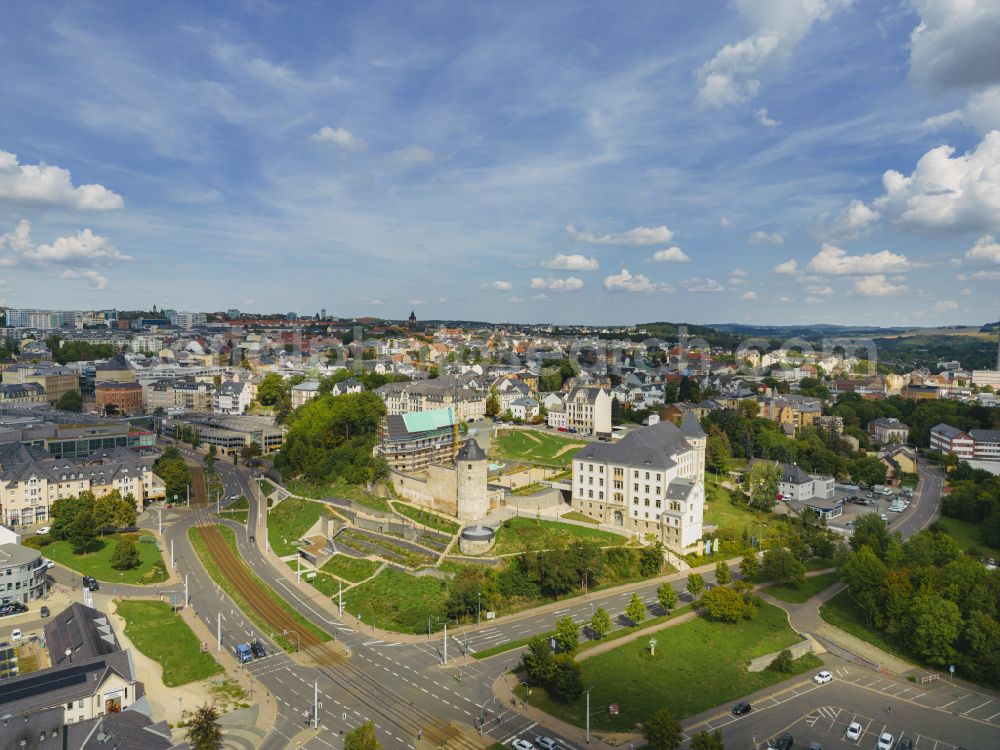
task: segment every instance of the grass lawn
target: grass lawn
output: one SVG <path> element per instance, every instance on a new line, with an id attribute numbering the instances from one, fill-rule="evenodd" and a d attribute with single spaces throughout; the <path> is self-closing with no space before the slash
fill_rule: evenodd
<path id="1" fill-rule="evenodd" d="M 140 537 L 153 539 L 152 535 L 140 533 L 110 535 L 106 537 L 98 537 L 90 551 L 83 555 L 75 555 L 68 541 L 54 541 L 42 549 L 43 556 L 85 575 L 90 575 L 101 581 L 112 583 L 121 583 L 142 585 L 160 583 L 168 578 L 165 564 L 155 541 L 139 541 Z M 131 570 L 121 571 L 112 568 L 110 562 L 115 546 L 115 540 L 125 537 L 131 538 L 136 544 L 141 564 Z"/>
<path id="2" fill-rule="evenodd" d="M 1000 549 L 988 545 L 981 541 L 979 524 L 959 519 L 941 516 L 934 522 L 946 530 L 958 543 L 960 547 L 968 552 L 975 552 L 995 559 L 1000 558 Z"/>
<path id="3" fill-rule="evenodd" d="M 248 510 L 223 510 L 220 514 L 220 518 L 230 519 L 246 525 L 248 518 Z"/>
<path id="4" fill-rule="evenodd" d="M 225 507 L 225 510 L 249 510 L 249 500 L 244 496 L 242 495 Z"/>
<path id="5" fill-rule="evenodd" d="M 362 622 L 397 632 L 422 634 L 427 632 L 428 618 L 432 618 L 432 629 L 437 631 L 446 598 L 447 583 L 434 577 L 416 577 L 391 569 L 385 569 L 376 577 L 344 593 L 345 610 L 355 616 L 361 615 Z"/>
<path id="6" fill-rule="evenodd" d="M 269 545 L 280 556 L 294 554 L 297 549 L 296 541 L 317 522 L 324 509 L 324 504 L 303 499 L 288 497 L 269 511 L 267 520 Z"/>
<path id="7" fill-rule="evenodd" d="M 537 482 L 532 482 L 512 490 L 512 494 L 516 496 L 528 496 L 536 494 L 544 490 L 548 489 L 548 486 Z"/>
<path id="8" fill-rule="evenodd" d="M 600 521 L 577 511 L 571 511 L 562 515 L 561 518 L 568 520 L 579 521 L 597 525 L 601 522 Z"/>
<path id="9" fill-rule="evenodd" d="M 647 639 L 639 639 L 581 662 L 583 685 L 594 686 L 591 696 L 591 726 L 598 729 L 624 731 L 632 729 L 637 722 L 644 721 L 655 711 L 666 706 L 679 720 L 716 706 L 725 705 L 747 694 L 785 680 L 790 676 L 769 671 L 749 673 L 744 666 L 751 659 L 797 643 L 798 637 L 787 624 L 784 611 L 763 603 L 755 619 L 734 624 L 716 623 L 700 617 L 657 633 L 656 657 L 650 657 Z M 552 701 L 541 688 L 533 688 L 531 704 L 577 726 L 584 726 L 584 698 L 569 706 Z M 797 673 L 815 668 L 821 663 L 815 656 L 809 655 L 795 662 Z M 619 704 L 619 716 L 610 716 L 605 708 L 612 703 Z"/>
<path id="10" fill-rule="evenodd" d="M 309 498 L 321 499 L 332 497 L 339 497 L 348 499 L 362 506 L 383 512 L 390 512 L 388 498 L 374 496 L 361 487 L 343 482 L 321 483 L 313 483 L 303 480 L 294 480 L 286 483 L 285 488 L 293 494 Z"/>
<path id="11" fill-rule="evenodd" d="M 915 664 L 920 664 L 919 659 L 912 654 L 906 651 L 883 634 L 866 626 L 864 613 L 849 596 L 849 592 L 845 589 L 830 599 L 820 607 L 820 615 L 826 622 L 871 644 L 876 647 L 900 658 Z"/>
<path id="12" fill-rule="evenodd" d="M 776 584 L 766 587 L 764 591 L 775 598 L 788 603 L 802 603 L 834 584 L 840 576 L 836 571 L 806 578 L 804 584 L 798 588 Z"/>
<path id="13" fill-rule="evenodd" d="M 268 496 L 274 492 L 276 487 L 273 483 L 265 479 L 260 481 L 260 487 L 262 492 L 264 496 Z"/>
<path id="14" fill-rule="evenodd" d="M 459 524 L 433 512 L 397 501 L 392 503 L 393 508 L 399 513 L 416 522 L 423 525 L 452 535 L 458 532 L 460 526 Z"/>
<path id="15" fill-rule="evenodd" d="M 335 554 L 321 567 L 322 571 L 350 582 L 359 582 L 373 575 L 381 563 L 373 560 L 352 558 L 345 555 Z"/>
<path id="16" fill-rule="evenodd" d="M 214 562 L 200 533 L 200 527 L 191 527 L 188 531 L 189 539 L 206 570 L 215 581 L 247 616 L 252 621 L 264 632 L 270 633 L 271 627 L 257 611 L 251 602 L 245 599 L 233 583 L 223 573 Z M 307 620 L 251 571 L 250 576 L 254 581 L 261 595 L 269 598 L 288 613 L 303 629 L 308 630 L 323 642 L 331 640 L 331 636 Z M 217 526 L 218 530 L 235 555 L 239 557 L 235 535 L 232 529 L 224 526 Z M 280 635 L 271 636 L 275 642 L 286 651 L 290 652 L 296 649 L 296 640 Z"/>
<path id="17" fill-rule="evenodd" d="M 730 533 L 725 534 L 725 538 L 732 539 L 741 535 L 744 529 L 749 529 L 752 534 L 760 533 L 759 523 L 767 524 L 774 519 L 773 514 L 765 513 L 751 509 L 744 503 L 733 504 L 730 498 L 739 496 L 725 488 L 717 485 L 709 484 L 706 488 L 706 503 L 704 513 L 704 523 L 713 524 L 720 529 Z"/>
<path id="18" fill-rule="evenodd" d="M 493 453 L 499 457 L 531 463 L 565 467 L 569 465 L 576 450 L 583 447 L 586 443 L 537 431 L 516 430 L 493 440 Z"/>
<path id="19" fill-rule="evenodd" d="M 201 653 L 199 639 L 177 613 L 166 602 L 133 600 L 117 602 L 117 613 L 126 621 L 125 634 L 141 652 L 161 665 L 163 669 L 163 681 L 166 686 L 174 687 L 203 679 L 225 671 L 210 653 Z"/>
<path id="20" fill-rule="evenodd" d="M 592 540 L 603 546 L 614 546 L 627 544 L 628 538 L 611 532 L 552 521 L 523 517 L 515 517 L 504 522 L 498 530 L 496 544 L 489 554 L 497 555 L 523 552 L 527 550 L 539 550 L 552 548 L 564 543 L 570 544 L 581 539 Z"/>

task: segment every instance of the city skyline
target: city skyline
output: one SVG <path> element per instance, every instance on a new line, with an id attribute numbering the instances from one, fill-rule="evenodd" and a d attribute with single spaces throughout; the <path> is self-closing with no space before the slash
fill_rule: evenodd
<path id="1" fill-rule="evenodd" d="M 729 11 L 638 3 L 626 16 L 599 4 L 429 10 L 383 5 L 281 8 L 264 3 L 226 6 L 11 8 L 0 38 L 5 116 L 0 123 L 0 299 L 8 306 L 49 308 L 141 308 L 156 303 L 192 310 L 290 311 L 401 318 L 413 307 L 420 318 L 606 324 L 674 319 L 708 323 L 977 324 L 994 318 L 1000 264 L 1000 88 L 1000 7 L 926 0 L 883 9 L 844 0 L 768 2 L 740 0 Z"/>

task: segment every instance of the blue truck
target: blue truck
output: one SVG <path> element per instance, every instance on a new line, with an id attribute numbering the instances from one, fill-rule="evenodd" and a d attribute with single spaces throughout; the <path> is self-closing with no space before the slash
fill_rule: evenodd
<path id="1" fill-rule="evenodd" d="M 236 645 L 234 650 L 238 660 L 242 663 L 250 662 L 253 658 L 250 646 L 245 643 L 241 643 Z"/>

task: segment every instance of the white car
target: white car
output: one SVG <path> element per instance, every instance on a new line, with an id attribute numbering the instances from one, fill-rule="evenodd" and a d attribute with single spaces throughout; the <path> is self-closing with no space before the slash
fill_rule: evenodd
<path id="1" fill-rule="evenodd" d="M 821 685 L 830 682 L 832 679 L 832 674 L 828 671 L 823 670 L 814 676 L 813 680 L 817 685 Z"/>
<path id="2" fill-rule="evenodd" d="M 526 740 L 519 738 L 512 740 L 511 745 L 514 750 L 534 750 L 532 743 Z"/>
<path id="3" fill-rule="evenodd" d="M 16 642 L 22 640 L 22 632 L 20 628 L 14 628 L 11 633 L 11 640 Z"/>
<path id="4" fill-rule="evenodd" d="M 46 569 L 50 569 L 54 567 L 55 563 L 47 558 L 43 558 L 43 562 L 44 566 Z"/>
<path id="5" fill-rule="evenodd" d="M 887 522 L 889 521 L 888 516 L 884 513 L 880 513 L 880 517 L 882 521 Z"/>
<path id="6" fill-rule="evenodd" d="M 893 735 L 885 731 L 879 738 L 876 744 L 876 750 L 891 750 L 894 740 Z"/>
<path id="7" fill-rule="evenodd" d="M 889 488 L 883 488 L 881 492 L 884 495 L 891 495 L 893 491 Z"/>
<path id="8" fill-rule="evenodd" d="M 51 526 L 45 526 L 38 528 L 35 532 L 36 535 L 48 535 L 51 531 Z"/>
<path id="9" fill-rule="evenodd" d="M 860 739 L 862 732 L 862 726 L 857 722 L 851 722 L 847 728 L 845 734 L 845 739 L 853 741 L 857 741 Z"/>

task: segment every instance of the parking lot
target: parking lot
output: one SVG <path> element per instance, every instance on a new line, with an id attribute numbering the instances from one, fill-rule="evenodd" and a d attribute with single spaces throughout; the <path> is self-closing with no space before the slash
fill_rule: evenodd
<path id="1" fill-rule="evenodd" d="M 787 730 L 796 738 L 797 745 L 799 737 L 819 742 L 824 750 L 836 749 L 873 748 L 881 735 L 886 731 L 894 737 L 894 745 L 904 736 L 909 738 L 917 750 L 954 750 L 958 746 L 950 742 L 921 734 L 909 732 L 902 722 L 894 721 L 890 713 L 874 717 L 836 706 L 823 706 L 802 717 Z M 856 722 L 862 727 L 862 733 L 857 741 L 848 740 L 845 735 L 848 727 L 852 722 Z M 803 741 L 802 747 L 808 747 L 807 743 Z"/>
<path id="2" fill-rule="evenodd" d="M 893 488 L 891 496 L 869 490 L 845 490 L 838 486 L 832 500 L 824 501 L 814 499 L 808 502 L 787 502 L 788 506 L 797 511 L 802 511 L 807 505 L 836 506 L 839 502 L 843 512 L 838 516 L 829 517 L 827 521 L 830 528 L 849 534 L 851 529 L 850 525 L 862 516 L 871 513 L 884 514 L 891 529 L 899 521 L 912 513 L 912 505 L 899 512 L 890 511 L 894 499 L 912 499 L 900 493 L 899 488 Z M 863 502 L 848 502 L 848 497 L 857 496 Z M 869 498 L 868 494 L 874 494 L 874 498 Z M 864 501 L 870 503 L 865 506 Z"/>

